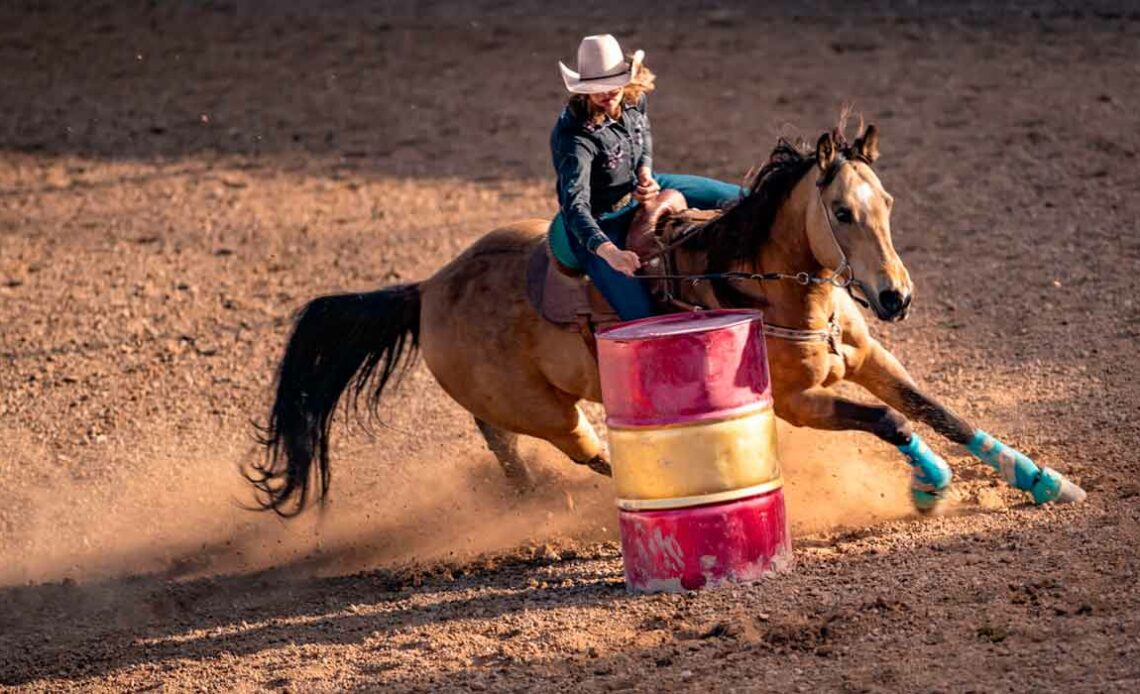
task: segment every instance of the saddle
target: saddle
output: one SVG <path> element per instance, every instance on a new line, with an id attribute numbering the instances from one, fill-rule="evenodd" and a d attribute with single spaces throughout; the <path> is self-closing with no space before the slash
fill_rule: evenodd
<path id="1" fill-rule="evenodd" d="M 567 330 L 587 331 L 591 335 L 596 327 L 621 320 L 593 283 L 581 272 L 564 266 L 555 259 L 550 251 L 549 243 L 545 241 L 532 249 L 527 265 L 526 278 L 527 299 L 543 319 Z"/>
<path id="2" fill-rule="evenodd" d="M 537 312 L 547 321 L 569 331 L 578 331 L 593 350 L 595 330 L 621 319 L 597 289 L 581 271 L 565 267 L 554 258 L 547 242 L 535 245 L 527 264 L 526 281 L 528 299 Z M 653 200 L 639 206 L 631 225 L 626 244 L 627 249 L 638 253 L 644 264 L 642 272 L 646 274 L 671 274 L 674 269 L 669 244 L 695 226 L 715 216 L 716 212 L 688 210 L 684 196 L 676 190 L 662 190 Z M 657 301 L 660 312 L 673 312 L 695 308 L 672 300 L 671 282 L 665 280 L 651 281 L 650 291 Z"/>

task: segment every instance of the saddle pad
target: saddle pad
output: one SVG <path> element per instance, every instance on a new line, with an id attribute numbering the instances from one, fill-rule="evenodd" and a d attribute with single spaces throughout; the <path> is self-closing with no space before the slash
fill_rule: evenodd
<path id="1" fill-rule="evenodd" d="M 582 270 L 581 265 L 572 250 L 562 214 L 558 213 L 553 218 L 548 229 L 548 241 L 551 252 L 562 265 L 572 270 Z"/>
<path id="2" fill-rule="evenodd" d="M 529 302 L 545 320 L 577 331 L 581 317 L 586 317 L 594 324 L 613 322 L 619 319 L 608 304 L 586 278 L 572 278 L 558 271 L 551 262 L 547 249 L 546 238 L 531 251 L 527 264 L 526 277 L 526 291 Z"/>

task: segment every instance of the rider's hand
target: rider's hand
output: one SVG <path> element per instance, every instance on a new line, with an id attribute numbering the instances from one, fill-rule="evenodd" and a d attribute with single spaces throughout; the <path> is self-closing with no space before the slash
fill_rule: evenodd
<path id="1" fill-rule="evenodd" d="M 631 251 L 619 249 L 613 242 L 607 242 L 598 247 L 597 251 L 597 255 L 607 262 L 612 268 L 621 273 L 632 277 L 641 264 L 638 255 Z"/>
<path id="2" fill-rule="evenodd" d="M 640 202 L 645 202 L 655 197 L 661 189 L 657 181 L 653 179 L 650 169 L 646 167 L 642 167 L 637 171 L 638 183 L 634 193 L 634 198 Z"/>

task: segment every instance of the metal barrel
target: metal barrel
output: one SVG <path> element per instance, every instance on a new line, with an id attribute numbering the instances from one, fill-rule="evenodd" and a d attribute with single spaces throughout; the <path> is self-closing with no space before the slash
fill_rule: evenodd
<path id="1" fill-rule="evenodd" d="M 676 591 L 755 579 L 791 564 L 791 547 L 776 440 L 775 421 L 761 315 L 755 311 L 722 310 L 664 315 L 619 324 L 598 332 L 598 352 L 603 402 L 606 408 L 627 586 L 633 591 Z"/>

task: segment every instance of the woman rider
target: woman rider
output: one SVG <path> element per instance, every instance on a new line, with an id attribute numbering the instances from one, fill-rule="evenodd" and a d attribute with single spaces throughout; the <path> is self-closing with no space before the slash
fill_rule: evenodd
<path id="1" fill-rule="evenodd" d="M 550 229 L 550 244 L 555 257 L 566 266 L 583 269 L 624 321 L 654 314 L 653 302 L 644 282 L 633 278 L 640 264 L 637 254 L 622 249 L 637 203 L 653 198 L 663 186 L 681 191 L 692 208 L 711 209 L 723 207 L 741 197 L 741 187 L 703 177 L 677 174 L 653 173 L 650 125 L 646 110 L 646 94 L 653 90 L 654 75 L 642 63 L 644 52 L 639 50 L 627 61 L 616 39 L 609 34 L 585 37 L 579 45 L 577 72 L 559 63 L 566 87 L 572 95 L 552 131 L 551 144 L 560 211 Z"/>

